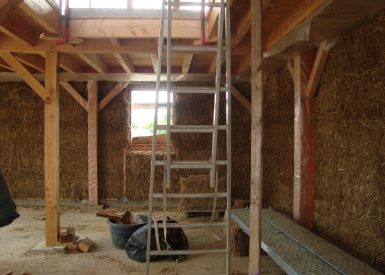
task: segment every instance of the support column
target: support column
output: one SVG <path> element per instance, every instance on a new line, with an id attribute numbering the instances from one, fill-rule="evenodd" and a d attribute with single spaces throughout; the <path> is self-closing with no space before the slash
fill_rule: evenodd
<path id="1" fill-rule="evenodd" d="M 98 92 L 97 81 L 88 81 L 88 185 L 89 205 L 98 205 L 98 154 L 97 150 L 98 123 Z"/>
<path id="2" fill-rule="evenodd" d="M 60 227 L 59 206 L 60 202 L 59 201 L 59 98 L 57 73 L 58 67 L 58 54 L 55 50 L 46 52 L 45 73 L 45 88 L 47 96 L 45 100 L 44 129 L 44 152 L 45 186 L 45 216 L 46 238 L 46 246 L 56 246 L 58 239 Z"/>
<path id="3" fill-rule="evenodd" d="M 251 83 L 251 93 L 252 97 L 251 108 L 251 179 L 250 202 L 250 234 L 249 257 L 249 274 L 256 274 L 260 272 L 260 257 L 261 235 L 261 218 L 262 196 L 263 164 L 262 160 L 263 124 L 263 103 L 264 99 L 262 71 L 262 50 L 261 19 L 262 5 L 261 0 L 251 0 Z"/>
<path id="4" fill-rule="evenodd" d="M 295 106 L 294 123 L 294 179 L 293 202 L 293 217 L 299 224 L 306 225 L 307 221 L 311 223 L 312 217 L 307 215 L 312 215 L 312 195 L 314 168 L 314 129 L 312 121 L 312 116 L 314 105 L 314 98 L 308 98 L 307 91 L 307 84 L 312 66 L 313 60 L 311 54 L 297 56 L 294 60 L 294 102 Z M 311 229 L 311 224 L 308 223 L 308 228 Z"/>

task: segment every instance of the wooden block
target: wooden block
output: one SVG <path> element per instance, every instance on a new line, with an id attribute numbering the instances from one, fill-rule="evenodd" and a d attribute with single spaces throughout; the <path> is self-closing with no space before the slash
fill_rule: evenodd
<path id="1" fill-rule="evenodd" d="M 78 245 L 79 244 L 74 243 L 76 244 L 68 244 L 66 247 L 66 252 L 69 253 L 74 253 L 79 252 Z"/>
<path id="2" fill-rule="evenodd" d="M 78 244 L 78 248 L 81 252 L 86 253 L 87 253 L 95 246 L 95 242 L 89 239 L 90 238 L 87 238 L 79 240 Z"/>
<path id="3" fill-rule="evenodd" d="M 73 227 L 68 227 L 63 230 L 63 231 L 61 230 L 59 238 L 59 243 L 64 244 L 70 243 L 74 243 L 75 241 L 75 228 Z"/>

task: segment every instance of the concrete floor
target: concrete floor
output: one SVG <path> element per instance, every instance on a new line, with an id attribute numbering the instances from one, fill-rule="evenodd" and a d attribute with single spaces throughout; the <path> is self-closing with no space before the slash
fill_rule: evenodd
<path id="1" fill-rule="evenodd" d="M 124 250 L 119 250 L 113 247 L 111 240 L 109 229 L 104 218 L 95 217 L 96 208 L 84 207 L 67 207 L 62 209 L 61 220 L 61 226 L 74 226 L 79 237 L 87 237 L 95 241 L 97 246 L 93 252 L 88 254 L 40 255 L 31 254 L 29 250 L 44 238 L 44 207 L 26 207 L 17 209 L 22 216 L 12 224 L 0 229 L 0 275 L 10 271 L 19 274 L 24 271 L 34 274 L 133 274 L 144 274 L 145 264 L 129 260 Z M 180 263 L 169 261 L 160 261 L 151 263 L 151 274 L 166 274 L 170 275 L 183 274 L 224 274 L 225 262 L 224 255 L 200 255 L 188 257 Z M 204 248 L 219 248 L 224 246 L 224 240 L 218 239 L 217 235 L 221 235 L 221 230 L 216 231 L 212 229 L 189 229 L 184 231 L 188 237 L 191 249 Z M 233 274 L 247 274 L 248 257 L 237 257 L 233 256 Z M 280 268 L 267 256 L 262 257 L 263 274 L 284 274 Z M 185 220 L 184 215 L 174 210 L 172 217 L 180 221 L 192 222 L 192 219 Z M 136 209 L 129 208 L 133 213 L 146 213 L 146 208 Z M 202 220 L 202 218 L 197 218 L 193 220 Z"/>

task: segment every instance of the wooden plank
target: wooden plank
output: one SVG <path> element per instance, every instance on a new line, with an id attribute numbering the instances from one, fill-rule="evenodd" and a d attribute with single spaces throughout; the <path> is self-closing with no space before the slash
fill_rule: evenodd
<path id="1" fill-rule="evenodd" d="M 10 12 L 22 2 L 24 0 L 1 0 L 0 3 L 0 22 L 8 16 L 9 16 Z"/>
<path id="2" fill-rule="evenodd" d="M 36 22 L 46 30 L 46 31 L 59 34 L 62 33 L 63 25 L 63 20 L 61 15 L 58 10 L 53 7 L 45 0 L 25 0 L 19 7 L 27 14 Z"/>
<path id="3" fill-rule="evenodd" d="M 158 38 L 160 29 L 159 19 L 112 19 L 106 18 L 108 19 L 71 19 L 69 25 L 70 38 L 83 38 L 87 39 L 106 38 Z M 191 39 L 198 39 L 200 36 L 200 20 L 182 19 L 174 20 L 172 26 L 172 38 Z M 165 34 L 167 37 L 167 27 L 165 27 Z"/>
<path id="4" fill-rule="evenodd" d="M 250 202 L 250 223 L 249 268 L 249 274 L 257 274 L 261 271 L 260 266 L 261 234 L 261 219 L 262 197 L 263 165 L 262 145 L 263 143 L 263 106 L 264 98 L 262 70 L 263 59 L 262 54 L 262 0 L 251 0 L 251 36 L 252 40 L 251 47 L 251 91 L 252 95 L 251 108 L 251 179 Z"/>
<path id="5" fill-rule="evenodd" d="M 88 185 L 89 205 L 93 206 L 98 204 L 98 150 L 97 146 L 98 140 L 98 92 L 97 81 L 92 80 L 88 82 Z"/>
<path id="6" fill-rule="evenodd" d="M 312 98 L 315 97 L 316 92 L 327 60 L 330 48 L 330 43 L 329 44 L 326 40 L 319 46 L 315 60 L 309 79 L 307 83 L 307 91 L 306 93 L 308 98 Z M 335 41 L 334 40 L 331 44 L 332 45 L 334 45 Z"/>
<path id="7" fill-rule="evenodd" d="M 78 53 L 79 57 L 82 59 L 89 65 L 97 72 L 99 73 L 103 73 L 107 72 L 107 68 L 103 61 L 101 60 L 100 56 L 93 54 Z"/>
<path id="8" fill-rule="evenodd" d="M 14 20 L 14 18 L 8 17 L 3 20 L 0 24 L 0 31 L 9 37 L 27 47 L 32 46 L 36 43 L 37 37 L 34 32 L 34 31 L 28 28 L 18 20 Z"/>
<path id="9" fill-rule="evenodd" d="M 273 28 L 267 33 L 263 42 L 263 48 L 267 50 L 274 46 L 274 45 L 292 30 L 296 26 L 310 17 L 316 12 L 320 9 L 327 5 L 332 1 L 329 0 L 298 0 L 291 10 L 287 12 L 286 16 L 279 21 L 275 23 Z"/>
<path id="10" fill-rule="evenodd" d="M 59 202 L 60 197 L 59 194 L 59 125 L 59 100 L 57 68 L 58 62 L 58 52 L 46 52 L 46 63 L 45 86 L 47 97 L 45 101 L 44 126 L 44 164 L 45 186 L 45 217 L 46 239 L 46 246 L 56 246 L 60 231 Z"/>
<path id="11" fill-rule="evenodd" d="M 35 69 L 40 72 L 44 72 L 45 70 L 45 59 L 38 55 L 24 54 L 14 54 L 14 55 L 18 61 L 19 60 L 22 63 L 30 67 Z"/>
<path id="12" fill-rule="evenodd" d="M 3 60 L 7 62 L 12 69 L 32 88 L 33 91 L 45 101 L 48 95 L 47 91 L 46 90 L 40 82 L 36 80 L 32 74 L 10 53 L 6 52 L 0 52 L 0 55 Z"/>
<path id="13" fill-rule="evenodd" d="M 250 113 L 251 113 L 251 104 L 242 94 L 235 86 L 232 86 L 231 92 L 234 97 L 238 100 L 241 105 L 245 107 L 246 110 Z"/>
<path id="14" fill-rule="evenodd" d="M 193 57 L 193 54 L 186 54 L 184 57 L 182 67 L 182 74 L 187 74 L 189 71 Z"/>
<path id="15" fill-rule="evenodd" d="M 311 142 L 309 138 L 309 127 L 311 122 L 310 117 L 310 108 L 308 100 L 306 100 L 306 88 L 310 70 L 306 55 L 298 55 L 294 60 L 294 102 L 295 106 L 294 121 L 294 173 L 293 196 L 293 219 L 302 225 L 306 225 L 306 216 L 307 186 L 309 178 L 309 166 L 313 160 L 309 160 Z"/>
<path id="16" fill-rule="evenodd" d="M 87 112 L 88 110 L 88 104 L 86 100 L 78 93 L 69 82 L 60 82 L 60 85 L 63 86 L 63 87 Z"/>
<path id="17" fill-rule="evenodd" d="M 98 112 L 102 111 L 114 98 L 121 93 L 126 86 L 130 83 L 128 82 L 124 82 L 126 83 L 119 83 L 106 95 L 98 105 Z"/>

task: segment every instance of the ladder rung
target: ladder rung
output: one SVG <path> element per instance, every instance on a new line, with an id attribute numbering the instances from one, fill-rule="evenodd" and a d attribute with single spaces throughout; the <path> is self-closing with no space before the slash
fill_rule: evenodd
<path id="1" fill-rule="evenodd" d="M 171 133 L 212 133 L 214 130 L 214 126 L 210 125 L 170 125 Z M 157 125 L 157 130 L 167 130 L 167 125 Z M 225 130 L 227 129 L 227 125 L 218 125 L 218 130 Z"/>
<path id="2" fill-rule="evenodd" d="M 198 88 L 186 87 L 175 87 L 171 89 L 172 92 L 176 94 L 215 94 L 216 91 L 214 87 L 202 87 Z M 224 87 L 219 90 L 222 92 L 226 92 L 227 90 L 228 89 Z"/>
<path id="3" fill-rule="evenodd" d="M 171 161 L 171 169 L 208 169 L 212 168 L 212 165 L 210 161 Z M 159 166 L 163 166 L 166 165 L 166 161 L 162 160 L 158 161 L 155 161 L 155 165 Z M 218 160 L 220 161 L 216 161 L 217 165 L 227 165 L 227 161 L 225 160 Z"/>
<path id="4" fill-rule="evenodd" d="M 218 194 L 212 193 L 165 193 L 167 194 L 159 193 L 154 193 L 153 196 L 154 199 L 170 198 L 171 199 L 179 199 L 186 198 L 197 199 L 202 198 L 200 199 L 208 198 L 212 198 L 216 197 L 221 198 L 225 198 L 227 197 L 227 193 L 216 193 Z"/>
<path id="5" fill-rule="evenodd" d="M 200 228 L 219 227 L 226 227 L 227 225 L 227 223 L 223 222 L 217 222 L 215 223 L 206 223 L 188 224 L 170 223 L 168 223 L 166 224 L 166 228 Z M 157 227 L 159 228 L 163 228 L 164 227 L 163 223 L 158 223 Z M 154 228 L 155 228 L 153 224 L 152 226 Z"/>
<path id="6" fill-rule="evenodd" d="M 227 250 L 225 249 L 203 249 L 201 250 L 170 250 L 154 251 L 150 251 L 150 255 L 193 255 L 208 254 L 223 253 L 227 253 Z"/>
<path id="7" fill-rule="evenodd" d="M 200 6 L 202 5 L 201 2 L 171 2 L 171 6 Z M 221 7 L 221 3 L 209 2 L 205 2 L 205 4 L 204 5 L 208 7 Z M 165 5 L 168 5 L 168 1 L 167 2 L 166 0 Z M 226 3 L 224 3 L 224 6 L 226 6 Z"/>
<path id="8" fill-rule="evenodd" d="M 171 51 L 180 52 L 216 52 L 218 51 L 218 47 L 216 46 L 171 46 Z M 167 45 L 163 46 L 164 51 L 165 50 L 167 50 Z M 223 45 L 222 50 L 225 51 L 226 49 L 225 45 L 224 47 Z"/>

